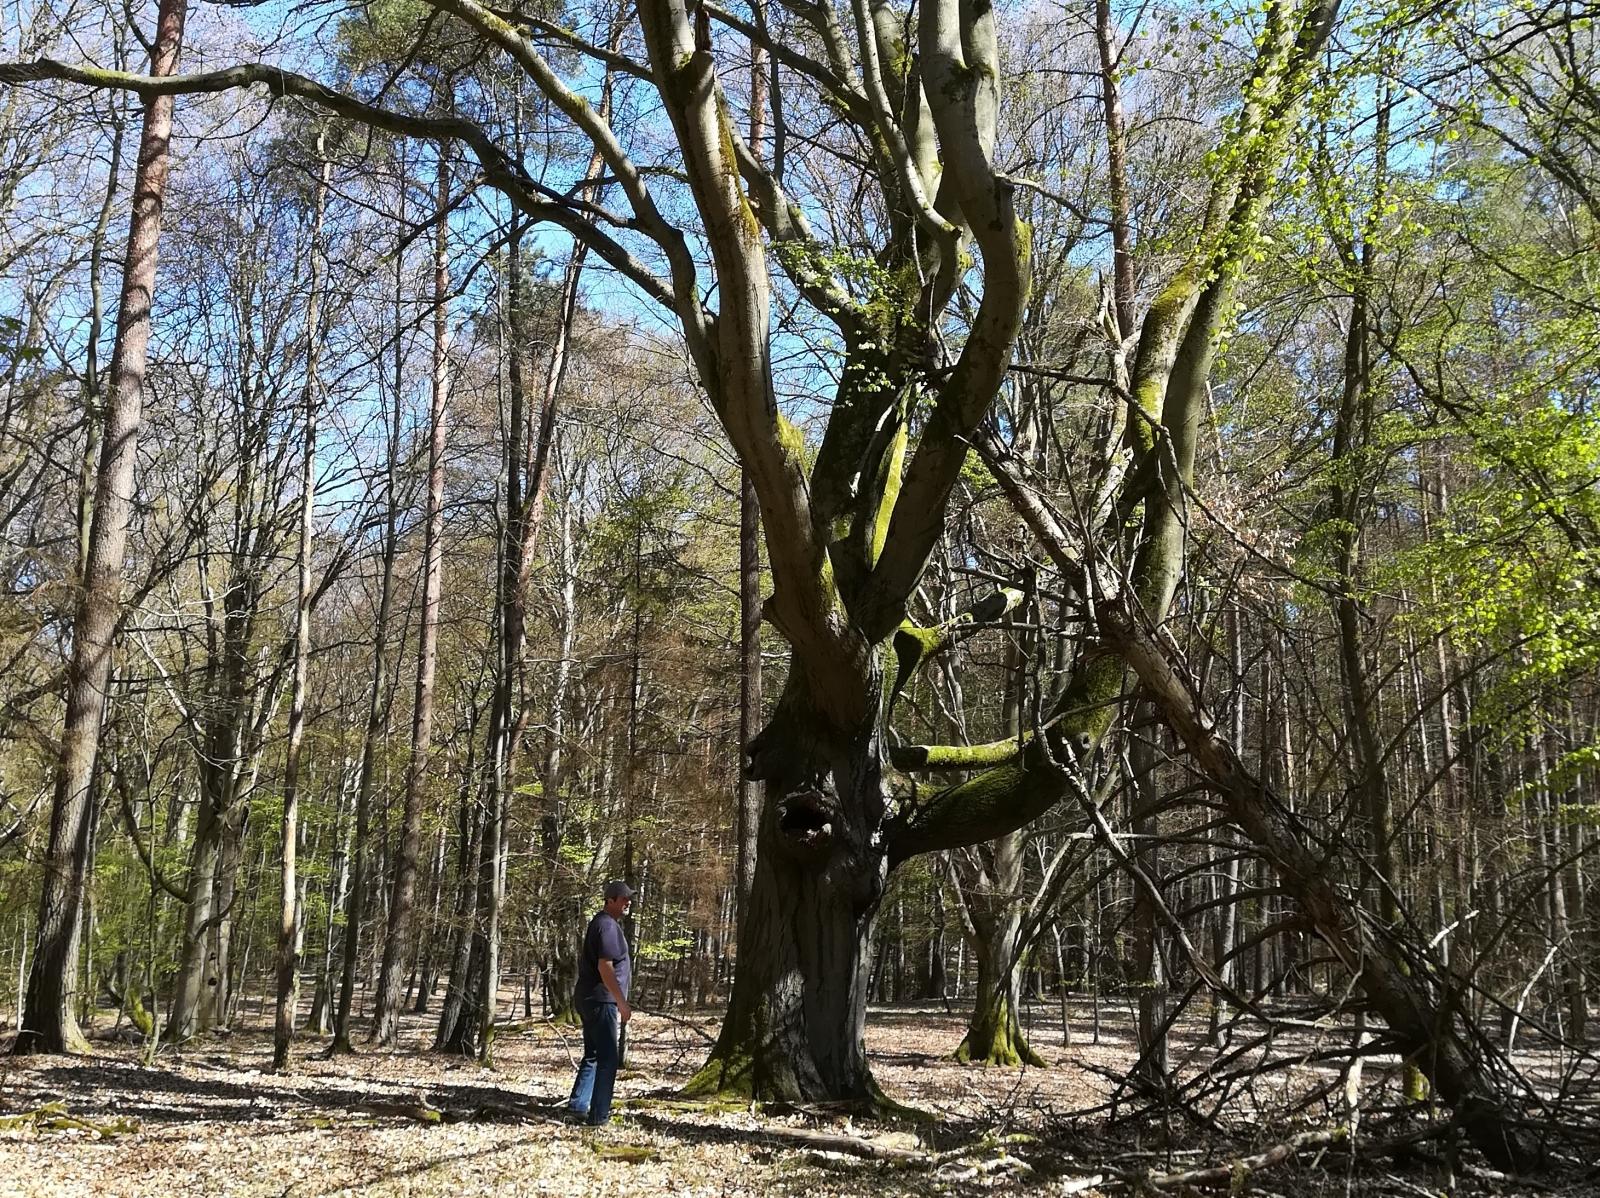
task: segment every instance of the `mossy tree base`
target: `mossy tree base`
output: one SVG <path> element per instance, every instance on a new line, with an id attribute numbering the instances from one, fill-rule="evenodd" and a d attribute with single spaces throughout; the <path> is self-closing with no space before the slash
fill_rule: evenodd
<path id="1" fill-rule="evenodd" d="M 581 1026 L 581 1016 L 576 1004 L 568 1003 L 553 1011 L 549 1017 L 548 1022 L 553 1025 L 565 1027 L 576 1027 Z"/>
<path id="2" fill-rule="evenodd" d="M 1045 1059 L 1029 1045 L 1009 1004 L 1001 1003 L 980 1020 L 976 1017 L 954 1054 L 954 1060 L 964 1064 L 1018 1068 L 1024 1065 L 1039 1068 L 1049 1067 Z"/>
<path id="3" fill-rule="evenodd" d="M 976 997 L 966 1033 L 953 1058 L 961 1063 L 1010 1067 L 1047 1067 L 1047 1062 L 1028 1044 L 1016 1015 L 1019 1003 L 1017 971 L 1000 964 L 1015 960 L 1020 920 L 1015 910 L 985 911 L 969 900 L 969 911 L 978 932 L 974 945 L 978 966 Z M 1013 891 L 1017 882 L 1009 878 L 1001 892 Z"/>

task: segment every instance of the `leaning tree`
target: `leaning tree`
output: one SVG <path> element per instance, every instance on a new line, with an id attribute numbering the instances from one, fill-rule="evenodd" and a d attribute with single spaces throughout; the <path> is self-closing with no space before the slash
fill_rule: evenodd
<path id="1" fill-rule="evenodd" d="M 163 80 L 44 60 L 0 68 L 7 81 L 52 78 L 155 95 L 252 87 L 305 100 L 335 115 L 416 138 L 458 142 L 524 218 L 563 229 L 675 319 L 690 360 L 758 499 L 773 581 L 762 615 L 789 644 L 789 670 L 766 727 L 745 747 L 745 769 L 766 786 L 751 893 L 741 923 L 737 978 L 721 1036 L 694 1085 L 776 1099 L 878 1101 L 863 1036 L 873 922 L 891 870 L 916 855 L 982 842 L 1018 828 L 1070 795 L 1094 814 L 1077 764 L 1108 729 L 1132 671 L 1303 907 L 1446 1100 L 1464 1105 L 1480 1141 L 1498 1160 L 1514 1159 L 1502 1117 L 1448 1013 L 1396 959 L 1400 928 L 1376 936 L 1341 903 L 1292 816 L 1240 764 L 1159 633 L 1184 568 L 1185 509 L 1212 360 L 1305 95 L 1337 17 L 1337 0 L 1274 0 L 1240 18 L 1243 50 L 1196 51 L 1194 69 L 1236 71 L 1237 98 L 1220 117 L 1199 203 L 1161 237 L 1169 262 L 1137 320 L 1132 291 L 1118 280 L 1111 389 L 1119 401 L 1081 491 L 1093 500 L 1068 523 L 1049 507 L 993 422 L 1029 301 L 1033 263 L 1018 192 L 1049 188 L 1007 172 L 995 149 L 1003 95 L 998 11 L 973 0 L 780 1 L 735 13 L 707 0 L 642 0 L 618 48 L 539 15 L 466 0 L 425 0 L 414 36 L 466 30 L 521 78 L 603 169 L 618 201 L 603 203 L 547 162 L 524 161 L 500 106 L 458 94 L 448 111 L 402 112 L 267 63 Z M 889 735 L 897 697 L 922 664 L 1020 603 L 1021 591 L 1004 586 L 946 625 L 919 628 L 908 620 L 912 598 L 945 528 L 946 511 L 974 444 L 1074 591 L 1085 649 L 1029 732 L 989 746 L 903 745 Z M 773 316 L 777 301 L 827 327 L 832 352 L 806 382 L 826 419 L 809 439 L 780 405 Z M 753 45 L 770 60 L 771 137 L 751 144 L 736 117 Z M 797 146 L 850 165 L 848 236 L 824 209 L 832 184 L 795 164 Z M 614 72 L 628 95 L 610 120 L 554 64 L 587 81 Z M 963 780 L 945 786 L 916 779 L 954 767 Z"/>

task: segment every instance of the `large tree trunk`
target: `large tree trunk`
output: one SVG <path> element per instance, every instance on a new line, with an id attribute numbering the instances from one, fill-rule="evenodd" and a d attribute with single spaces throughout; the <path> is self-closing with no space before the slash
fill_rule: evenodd
<path id="1" fill-rule="evenodd" d="M 84 1052 L 89 1049 L 73 1013 L 87 860 L 92 833 L 90 791 L 99 744 L 119 610 L 128 523 L 132 504 L 159 235 L 161 230 L 174 100 L 162 95 L 146 103 L 133 188 L 133 204 L 90 530 L 82 582 L 84 591 L 74 623 L 64 726 L 56 773 L 35 950 L 15 1052 Z M 160 0 L 150 74 L 163 77 L 175 73 L 182 44 L 186 0 Z"/>
<path id="2" fill-rule="evenodd" d="M 752 742 L 762 719 L 762 666 L 760 636 L 761 613 L 759 539 L 761 535 L 759 501 L 747 470 L 741 472 L 739 489 L 740 531 L 739 593 L 740 599 L 740 673 L 739 722 L 741 757 L 736 793 L 734 897 L 736 929 L 747 909 L 754 882 L 757 837 L 762 803 L 759 789 L 743 767 L 743 748 Z M 766 113 L 767 84 L 764 46 L 752 41 L 749 146 L 756 157 L 761 159 Z M 752 11 L 758 26 L 765 29 L 766 0 L 753 0 Z"/>
<path id="3" fill-rule="evenodd" d="M 751 898 L 739 932 L 738 961 L 730 1007 L 709 1061 L 689 1084 L 688 1093 L 737 1092 L 765 1100 L 849 1102 L 871 1110 L 883 1102 L 868 1065 L 864 1036 L 874 920 L 888 876 L 887 855 L 872 842 L 885 808 L 879 734 L 871 726 L 849 742 L 820 743 L 813 732 L 822 722 L 796 714 L 796 662 L 778 714 L 752 747 L 752 773 L 766 782 Z"/>

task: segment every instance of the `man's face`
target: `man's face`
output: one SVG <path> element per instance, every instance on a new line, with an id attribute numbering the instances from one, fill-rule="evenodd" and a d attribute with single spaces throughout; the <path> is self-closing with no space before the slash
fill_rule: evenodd
<path id="1" fill-rule="evenodd" d="M 631 896 L 619 896 L 605 901 L 605 910 L 614 918 L 620 918 L 627 912 L 631 905 Z"/>

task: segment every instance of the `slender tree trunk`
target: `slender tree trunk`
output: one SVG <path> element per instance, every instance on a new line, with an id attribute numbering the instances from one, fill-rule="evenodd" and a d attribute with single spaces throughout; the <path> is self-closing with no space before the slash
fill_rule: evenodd
<path id="1" fill-rule="evenodd" d="M 397 1033 L 401 977 L 410 938 L 417 858 L 420 850 L 422 803 L 430 758 L 442 579 L 443 508 L 447 411 L 450 389 L 448 301 L 449 285 L 448 262 L 449 155 L 446 142 L 439 148 L 433 287 L 434 327 L 431 387 L 429 459 L 424 541 L 424 589 L 419 640 L 410 756 L 406 772 L 403 821 L 395 857 L 393 892 L 377 990 L 371 1040 L 392 1047 Z"/>
<path id="2" fill-rule="evenodd" d="M 457 865 L 452 938 L 449 956 L 449 977 L 433 1049 L 461 1053 L 459 1029 L 466 1021 L 464 1016 L 467 1000 L 473 933 L 483 822 L 481 807 L 473 802 L 472 789 L 475 778 L 470 754 L 461 790 L 458 823 L 459 856 Z"/>
<path id="3" fill-rule="evenodd" d="M 160 95 L 147 101 L 133 186 L 133 206 L 113 354 L 81 601 L 74 622 L 61 750 L 57 763 L 35 950 L 15 1052 L 85 1052 L 88 1048 L 72 1010 L 77 976 L 83 895 L 90 836 L 90 792 L 100 738 L 121 598 L 121 582 L 134 481 L 158 249 L 167 177 L 174 99 Z M 187 0 L 161 0 L 151 58 L 151 75 L 166 76 L 177 71 Z"/>
<path id="4" fill-rule="evenodd" d="M 78 502 L 78 578 L 85 579 L 89 558 L 98 462 L 101 444 L 102 401 L 99 356 L 99 347 L 103 332 L 103 284 L 105 245 L 119 187 L 125 136 L 125 123 L 122 107 L 114 105 L 106 189 L 91 242 L 89 276 L 90 305 L 89 325 L 85 339 L 85 365 L 82 395 L 85 408 L 85 432 Z M 120 28 L 114 36 L 113 57 L 119 69 L 126 69 L 123 34 Z"/>
<path id="5" fill-rule="evenodd" d="M 1018 959 L 1022 949 L 1020 935 L 1024 903 L 1022 889 L 1027 841 L 1020 828 L 976 849 L 952 853 L 953 875 L 977 962 L 977 984 L 973 1010 L 965 1036 L 955 1052 L 957 1061 L 1006 1066 L 1027 1064 L 1042 1068 L 1047 1062 L 1028 1045 L 1019 1023 Z M 1006 687 L 1002 707 L 1002 724 L 1008 736 L 1021 737 L 1027 667 L 1033 638 L 1025 631 L 1013 629 L 1008 639 L 1005 661 Z M 964 870 L 960 863 L 971 856 L 983 864 L 976 870 Z"/>
<path id="6" fill-rule="evenodd" d="M 430 874 L 430 892 L 428 921 L 415 996 L 411 1009 L 414 1014 L 425 1014 L 436 986 L 436 975 L 434 961 L 439 930 L 440 910 L 446 864 L 446 829 L 441 825 L 435 847 Z"/>
<path id="7" fill-rule="evenodd" d="M 1213 868 L 1217 897 L 1221 902 L 1212 925 L 1212 964 L 1222 981 L 1232 985 L 1237 974 L 1234 952 L 1238 929 L 1238 904 L 1233 898 L 1239 887 L 1240 855 L 1236 846 L 1237 838 L 1231 825 L 1223 825 L 1217 831 L 1219 860 Z M 1228 629 L 1234 678 L 1232 733 L 1234 745 L 1246 744 L 1247 720 L 1247 688 L 1244 674 L 1243 635 L 1237 606 L 1229 609 Z M 1222 1047 L 1223 996 L 1213 993 L 1208 1035 L 1214 1047 Z M 1262 696 L 1270 696 L 1270 655 L 1262 654 Z M 1270 725 L 1270 720 L 1262 719 L 1263 730 Z M 1263 713 L 1270 699 L 1263 697 Z"/>
<path id="8" fill-rule="evenodd" d="M 366 864 L 371 806 L 375 785 L 378 751 L 386 718 L 385 701 L 388 691 L 387 628 L 392 617 L 394 581 L 398 551 L 398 467 L 402 420 L 404 360 L 401 334 L 404 296 L 404 253 L 396 249 L 395 334 L 392 388 L 394 405 L 388 432 L 385 523 L 383 537 L 379 604 L 373 641 L 374 651 L 373 672 L 356 795 L 354 834 L 349 859 L 350 884 L 347 896 L 341 974 L 329 1054 L 352 1052 L 349 1024 L 360 945 L 360 926 L 366 904 Z M 400 188 L 400 218 L 403 227 L 405 187 Z"/>
<path id="9" fill-rule="evenodd" d="M 1117 46 L 1109 0 L 1096 0 L 1096 33 L 1100 67 L 1100 78 L 1108 154 L 1108 168 L 1113 246 L 1114 309 L 1120 339 L 1131 338 L 1134 329 L 1136 284 L 1134 271 L 1131 202 L 1129 194 L 1123 109 L 1118 79 L 1121 51 Z"/>
<path id="10" fill-rule="evenodd" d="M 315 141 L 320 170 L 310 232 L 310 277 L 306 323 L 306 376 L 302 399 L 303 434 L 301 472 L 300 535 L 297 565 L 296 629 L 288 732 L 284 771 L 279 926 L 273 1068 L 281 1072 L 288 1069 L 298 998 L 299 961 L 303 932 L 298 919 L 303 902 L 297 880 L 299 779 L 306 718 L 306 698 L 311 642 L 312 575 L 319 399 L 318 366 L 322 341 L 321 316 L 323 270 L 321 239 L 331 165 L 324 155 L 325 130 L 319 127 Z"/>

